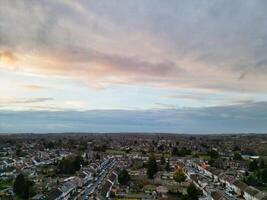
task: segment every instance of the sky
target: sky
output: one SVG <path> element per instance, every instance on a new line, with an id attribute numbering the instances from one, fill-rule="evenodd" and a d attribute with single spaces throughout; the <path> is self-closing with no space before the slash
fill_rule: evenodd
<path id="1" fill-rule="evenodd" d="M 59 0 L 0 0 L 0 133 L 21 133 L 28 132 L 35 133 L 58 132 L 159 132 L 182 133 L 267 133 L 267 1 L 263 0 L 170 0 L 166 1 L 158 0 L 77 0 L 73 1 Z"/>

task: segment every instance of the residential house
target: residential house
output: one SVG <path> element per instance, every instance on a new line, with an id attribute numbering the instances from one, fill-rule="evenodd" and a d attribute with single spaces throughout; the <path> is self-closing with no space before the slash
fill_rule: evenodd
<path id="1" fill-rule="evenodd" d="M 246 188 L 244 192 L 244 198 L 247 200 L 267 200 L 267 194 L 264 192 L 260 191 L 257 189 L 251 186 L 250 186 Z"/>

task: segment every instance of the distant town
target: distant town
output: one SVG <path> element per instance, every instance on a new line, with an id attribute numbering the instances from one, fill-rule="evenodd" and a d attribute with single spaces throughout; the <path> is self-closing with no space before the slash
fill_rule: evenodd
<path id="1" fill-rule="evenodd" d="M 262 134 L 218 135 L 192 135 L 124 133 L 100 134 L 34 134 L 0 135 L 0 200 L 20 200 L 24 199 L 41 200 L 53 200 L 122 199 L 144 199 L 209 200 L 267 200 L 267 135 Z"/>

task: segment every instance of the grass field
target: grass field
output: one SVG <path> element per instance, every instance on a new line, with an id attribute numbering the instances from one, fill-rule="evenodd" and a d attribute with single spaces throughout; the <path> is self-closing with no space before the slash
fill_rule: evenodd
<path id="1" fill-rule="evenodd" d="M 209 161 L 211 158 L 210 156 L 206 154 L 201 154 L 203 155 L 199 155 L 199 156 L 201 159 Z"/>
<path id="2" fill-rule="evenodd" d="M 6 180 L 0 180 L 0 190 L 2 190 L 13 186 L 13 180 L 12 179 L 8 179 Z"/>
<path id="3" fill-rule="evenodd" d="M 107 148 L 106 153 L 118 155 L 123 155 L 127 153 L 124 151 L 118 150 L 108 149 Z"/>

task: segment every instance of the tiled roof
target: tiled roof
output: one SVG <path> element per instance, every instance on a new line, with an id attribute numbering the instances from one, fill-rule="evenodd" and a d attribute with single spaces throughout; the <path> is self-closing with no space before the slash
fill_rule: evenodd
<path id="1" fill-rule="evenodd" d="M 240 189 L 240 190 L 244 191 L 248 186 L 248 185 L 241 181 L 237 180 L 232 184 L 234 185 Z"/>
<path id="2" fill-rule="evenodd" d="M 62 195 L 62 191 L 58 190 L 60 189 L 56 189 L 52 191 L 48 194 L 48 198 L 49 200 L 52 199 L 50 200 L 54 199 L 52 200 L 56 199 Z"/>

